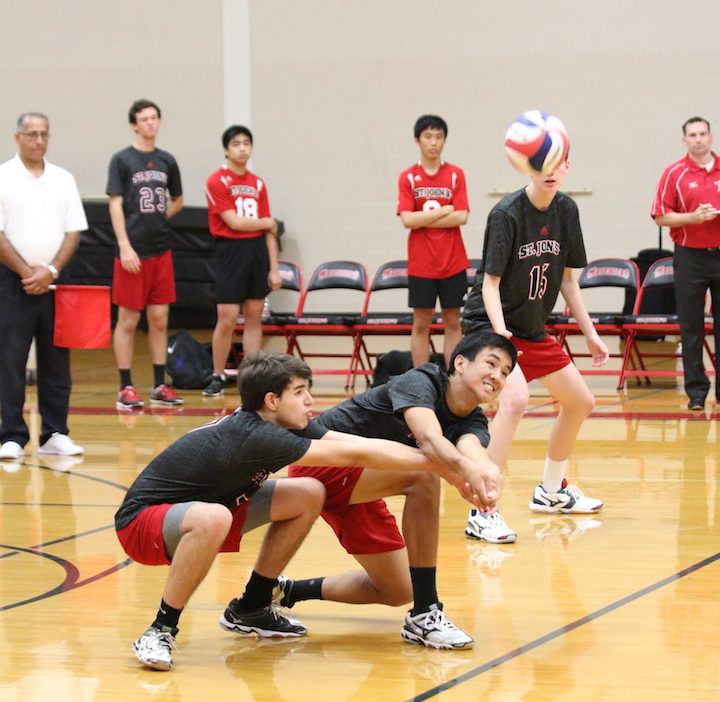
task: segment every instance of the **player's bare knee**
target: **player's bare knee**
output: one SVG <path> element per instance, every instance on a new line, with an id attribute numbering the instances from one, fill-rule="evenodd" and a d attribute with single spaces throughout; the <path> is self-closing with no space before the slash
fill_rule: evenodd
<path id="1" fill-rule="evenodd" d="M 522 388 L 507 388 L 500 393 L 499 404 L 499 410 L 508 415 L 515 417 L 522 417 L 524 414 L 529 402 L 529 393 L 526 386 Z"/>
<path id="2" fill-rule="evenodd" d="M 313 478 L 292 478 L 299 484 L 295 487 L 299 491 L 303 508 L 303 513 L 310 515 L 314 518 L 320 514 L 325 501 L 326 493 L 325 486 L 319 481 Z"/>
<path id="3" fill-rule="evenodd" d="M 439 495 L 440 491 L 441 483 L 439 476 L 433 473 L 422 471 L 407 473 L 405 480 L 406 484 L 406 494 L 412 491 Z"/>

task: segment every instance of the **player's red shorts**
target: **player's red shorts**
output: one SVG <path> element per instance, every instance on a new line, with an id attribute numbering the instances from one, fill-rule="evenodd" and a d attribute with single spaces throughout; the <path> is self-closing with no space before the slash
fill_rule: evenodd
<path id="1" fill-rule="evenodd" d="M 518 351 L 522 352 L 518 358 L 518 363 L 528 383 L 532 380 L 546 376 L 563 368 L 573 362 L 561 346 L 553 337 L 549 336 L 540 341 L 532 341 L 518 338 L 513 336 L 510 340 Z"/>
<path id="2" fill-rule="evenodd" d="M 112 288 L 112 302 L 117 305 L 140 312 L 148 305 L 158 305 L 175 303 L 176 295 L 173 260 L 171 251 L 167 251 L 159 256 L 141 259 L 141 270 L 137 273 L 129 273 L 123 269 L 119 258 L 114 259 L 113 281 Z"/>
<path id="3" fill-rule="evenodd" d="M 321 515 L 333 530 L 344 548 L 350 554 L 365 555 L 392 551 L 404 548 L 405 544 L 394 517 L 389 511 L 384 500 L 380 499 L 368 503 L 348 504 L 352 492 L 364 469 L 360 467 L 339 468 L 290 466 L 288 474 L 292 477 L 313 477 L 323 483 L 326 489 L 326 499 Z"/>
<path id="4" fill-rule="evenodd" d="M 147 507 L 128 525 L 117 532 L 117 536 L 126 554 L 139 563 L 147 565 L 166 565 L 170 563 L 165 550 L 162 533 L 162 523 L 171 504 L 161 504 Z M 220 552 L 235 552 L 239 550 L 243 526 L 245 522 L 250 502 L 246 501 L 232 510 L 233 518 L 232 524 L 228 534 L 220 549 Z"/>

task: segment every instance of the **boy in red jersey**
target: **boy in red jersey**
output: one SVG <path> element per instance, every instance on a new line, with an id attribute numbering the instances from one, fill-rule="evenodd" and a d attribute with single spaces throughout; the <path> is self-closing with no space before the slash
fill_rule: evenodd
<path id="1" fill-rule="evenodd" d="M 410 231 L 408 242 L 409 305 L 413 310 L 413 325 L 411 337 L 412 360 L 415 367 L 428 362 L 430 329 L 437 300 L 439 296 L 444 330 L 444 356 L 447 365 L 451 354 L 461 337 L 460 310 L 467 287 L 466 272 L 468 261 L 459 227 L 467 222 L 469 209 L 464 174 L 460 168 L 442 161 L 441 156 L 448 130 L 446 122 L 437 115 L 423 115 L 415 122 L 414 135 L 420 149 L 420 161 L 400 174 L 398 185 L 398 199 L 397 212 L 404 226 Z"/>
<path id="2" fill-rule="evenodd" d="M 253 135 L 247 127 L 234 124 L 223 132 L 222 141 L 226 157 L 226 164 L 207 179 L 206 192 L 210 233 L 217 238 L 216 288 L 217 322 L 212 336 L 213 376 L 203 392 L 204 396 L 217 397 L 223 395 L 225 380 L 224 372 L 238 315 L 242 306 L 244 320 L 243 347 L 246 355 L 259 350 L 263 341 L 261 319 L 265 298 L 270 290 L 278 289 L 281 285 L 278 266 L 277 222 L 271 217 L 267 190 L 264 182 L 246 168 L 253 151 Z"/>

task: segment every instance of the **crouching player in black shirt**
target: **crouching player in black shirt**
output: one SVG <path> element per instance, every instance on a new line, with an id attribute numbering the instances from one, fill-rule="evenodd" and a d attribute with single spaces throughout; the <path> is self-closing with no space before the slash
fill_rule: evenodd
<path id="1" fill-rule="evenodd" d="M 297 550 L 321 510 L 325 496 L 324 485 L 312 478 L 268 480 L 269 475 L 290 464 L 335 466 L 366 465 L 373 468 L 400 472 L 441 471 L 467 499 L 482 508 L 498 499 L 493 486 L 487 498 L 485 485 L 457 474 L 448 474 L 417 450 L 388 441 L 347 437 L 320 427 L 301 438 L 287 430 L 307 428 L 312 401 L 309 389 L 312 370 L 302 361 L 292 356 L 259 352 L 250 356 L 242 365 L 237 378 L 243 406 L 232 414 L 188 432 L 153 459 L 134 481 L 115 517 L 117 536 L 127 554 L 141 564 L 170 566 L 160 605 L 154 622 L 132 645 L 138 659 L 150 668 L 169 671 L 181 612 L 210 569 L 218 552 L 238 551 L 243 533 L 262 524 L 271 523 L 258 559 L 242 598 L 231 600 L 219 622 L 227 630 L 264 636 L 301 636 L 308 632 L 299 621 L 283 616 L 272 603 L 272 593 L 280 573 Z"/>
<path id="2" fill-rule="evenodd" d="M 297 464 L 289 469 L 292 476 L 312 476 L 324 482 L 327 495 L 321 513 L 344 547 L 364 569 L 309 580 L 292 580 L 282 577 L 275 593 L 276 604 L 289 607 L 302 600 L 321 599 L 357 604 L 378 603 L 397 606 L 414 600 L 414 606 L 406 615 L 400 637 L 406 642 L 441 649 L 471 648 L 475 640 L 446 618 L 436 590 L 440 487 L 438 476 L 424 471 L 402 474 L 376 471 L 373 465 L 361 462 L 341 470 Z M 493 514 L 497 503 L 499 469 L 490 459 L 485 448 L 490 440 L 487 419 L 478 405 L 498 396 L 518 359 L 513 345 L 504 337 L 490 332 L 470 335 L 461 340 L 451 355 L 449 374 L 429 362 L 326 411 L 310 424 L 329 428 L 331 434 L 343 432 L 392 440 L 420 448 L 424 455 L 447 470 L 449 476 L 460 474 L 472 484 L 485 482 L 486 495 L 478 511 Z M 394 517 L 382 498 L 394 495 L 405 495 L 401 535 Z"/>

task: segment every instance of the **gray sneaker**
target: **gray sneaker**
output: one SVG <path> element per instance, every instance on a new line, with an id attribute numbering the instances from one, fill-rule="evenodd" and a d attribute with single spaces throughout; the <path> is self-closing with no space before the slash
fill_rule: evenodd
<path id="1" fill-rule="evenodd" d="M 202 395 L 208 397 L 221 397 L 224 393 L 225 380 L 224 376 L 218 375 L 212 375 L 209 384 L 202 390 Z"/>
<path id="2" fill-rule="evenodd" d="M 172 669 L 172 649 L 176 648 L 175 637 L 178 632 L 178 628 L 163 630 L 154 627 L 150 627 L 134 642 L 132 646 L 136 656 L 145 666 L 157 670 L 167 671 Z"/>

